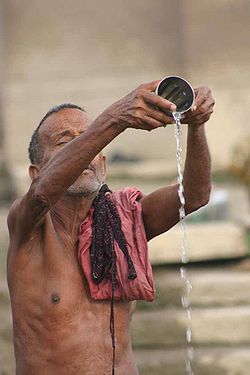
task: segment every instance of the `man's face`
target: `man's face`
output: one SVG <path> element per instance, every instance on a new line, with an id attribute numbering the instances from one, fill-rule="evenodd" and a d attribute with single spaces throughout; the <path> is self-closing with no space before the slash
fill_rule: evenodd
<path id="1" fill-rule="evenodd" d="M 45 165 L 54 155 L 68 143 L 83 133 L 92 122 L 88 115 L 84 112 L 78 109 L 66 108 L 68 109 L 63 109 L 56 113 L 54 113 L 47 118 L 42 125 L 39 131 L 40 139 L 44 152 L 41 167 Z M 98 191 L 104 180 L 105 176 L 105 161 L 102 154 L 98 154 L 72 185 L 67 189 L 66 194 L 70 196 L 87 197 Z"/>

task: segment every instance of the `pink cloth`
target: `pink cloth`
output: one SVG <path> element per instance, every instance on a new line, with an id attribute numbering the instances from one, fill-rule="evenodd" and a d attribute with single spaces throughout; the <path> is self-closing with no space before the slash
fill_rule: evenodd
<path id="1" fill-rule="evenodd" d="M 153 301 L 155 292 L 152 269 L 148 255 L 148 246 L 142 216 L 142 211 L 141 204 L 137 201 L 142 197 L 142 193 L 138 190 L 133 188 L 126 188 L 110 194 L 110 198 L 116 206 L 121 219 L 122 227 L 127 243 L 129 253 L 132 259 L 138 277 L 133 280 L 128 280 L 128 269 L 127 262 L 123 253 L 120 249 L 116 241 L 114 241 L 114 247 L 117 257 L 117 281 L 114 294 L 115 300 L 142 300 Z M 92 278 L 90 256 L 90 248 L 92 240 L 93 207 L 89 215 L 82 223 L 80 229 L 78 252 L 79 260 L 88 283 L 91 297 L 96 300 L 102 300 L 111 299 L 112 293 L 112 284 L 110 279 L 104 279 L 99 284 L 95 284 Z"/>

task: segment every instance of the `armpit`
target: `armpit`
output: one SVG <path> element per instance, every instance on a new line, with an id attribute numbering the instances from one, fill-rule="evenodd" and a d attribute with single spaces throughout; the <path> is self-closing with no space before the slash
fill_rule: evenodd
<path id="1" fill-rule="evenodd" d="M 44 218 L 50 207 L 48 201 L 45 197 L 34 194 L 30 188 L 28 193 L 22 198 L 15 201 L 12 206 L 9 213 L 7 220 L 10 235 L 15 235 L 18 240 L 22 242 L 32 233 L 36 230 L 38 226 L 42 223 Z"/>

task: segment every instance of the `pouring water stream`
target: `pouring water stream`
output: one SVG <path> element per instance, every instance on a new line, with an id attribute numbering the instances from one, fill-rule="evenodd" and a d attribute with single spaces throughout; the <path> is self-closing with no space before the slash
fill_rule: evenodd
<path id="1" fill-rule="evenodd" d="M 185 212 L 185 202 L 183 182 L 183 163 L 182 159 L 181 136 L 181 112 L 173 112 L 173 115 L 175 122 L 176 154 L 177 159 L 178 171 L 178 194 L 180 202 L 179 215 L 180 222 L 181 240 L 181 257 L 182 265 L 180 269 L 181 278 L 182 278 L 185 285 L 185 291 L 181 298 L 182 306 L 186 313 L 187 317 L 186 340 L 187 345 L 186 356 L 186 373 L 189 375 L 194 375 L 192 368 L 193 355 L 192 338 L 191 314 L 192 312 L 191 307 L 190 294 L 192 289 L 192 285 L 188 277 L 187 273 L 187 269 L 185 266 L 188 262 L 186 233 Z"/>

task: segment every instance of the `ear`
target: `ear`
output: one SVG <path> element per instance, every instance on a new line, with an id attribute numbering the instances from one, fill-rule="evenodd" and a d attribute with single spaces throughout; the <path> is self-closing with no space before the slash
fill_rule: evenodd
<path id="1" fill-rule="evenodd" d="M 40 170 L 38 166 L 33 164 L 32 163 L 29 167 L 29 174 L 30 178 L 32 181 L 38 177 L 40 172 Z"/>

